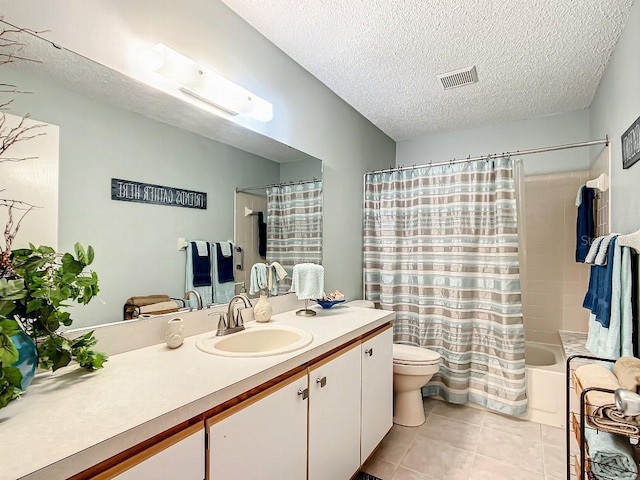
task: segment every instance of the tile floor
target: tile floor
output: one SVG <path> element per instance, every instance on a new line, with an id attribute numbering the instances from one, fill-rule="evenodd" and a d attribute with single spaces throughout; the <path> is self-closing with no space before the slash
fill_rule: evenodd
<path id="1" fill-rule="evenodd" d="M 492 413 L 470 407 L 449 404 L 438 400 L 425 399 L 426 423 L 419 427 L 403 427 L 394 425 L 372 458 L 364 465 L 363 470 L 384 480 L 566 480 L 565 430 Z"/>

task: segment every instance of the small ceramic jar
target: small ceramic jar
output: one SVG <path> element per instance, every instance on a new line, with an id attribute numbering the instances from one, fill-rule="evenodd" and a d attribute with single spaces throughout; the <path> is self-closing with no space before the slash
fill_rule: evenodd
<path id="1" fill-rule="evenodd" d="M 165 342 L 169 348 L 177 348 L 183 344 L 184 338 L 184 330 L 183 319 L 179 317 L 168 320 L 167 328 L 165 334 Z"/>

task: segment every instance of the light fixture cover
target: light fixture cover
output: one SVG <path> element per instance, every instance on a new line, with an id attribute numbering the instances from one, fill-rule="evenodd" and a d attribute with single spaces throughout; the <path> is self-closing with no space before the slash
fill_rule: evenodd
<path id="1" fill-rule="evenodd" d="M 180 92 L 234 116 L 238 115 L 250 117 L 263 122 L 269 122 L 273 117 L 273 108 L 271 103 L 261 98 L 209 69 L 198 64 L 189 58 L 162 44 L 157 44 L 152 50 L 147 64 L 153 70 L 175 84 L 176 89 Z"/>

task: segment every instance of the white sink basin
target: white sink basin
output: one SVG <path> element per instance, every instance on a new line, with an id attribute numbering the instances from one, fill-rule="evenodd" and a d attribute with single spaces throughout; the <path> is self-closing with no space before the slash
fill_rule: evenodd
<path id="1" fill-rule="evenodd" d="M 260 357 L 277 355 L 298 350 L 312 343 L 313 337 L 309 332 L 289 326 L 252 326 L 247 327 L 243 331 L 225 336 L 213 336 L 199 339 L 196 343 L 197 348 L 206 353 L 229 357 Z"/>

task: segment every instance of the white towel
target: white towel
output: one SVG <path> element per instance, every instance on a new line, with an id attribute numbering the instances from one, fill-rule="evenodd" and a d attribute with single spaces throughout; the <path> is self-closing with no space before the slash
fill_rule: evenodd
<path id="1" fill-rule="evenodd" d="M 618 234 L 613 234 L 613 233 L 604 237 L 598 249 L 598 252 L 595 259 L 593 263 L 597 265 L 603 266 L 607 264 L 607 257 L 610 244 L 612 239 L 618 236 Z"/>
<path id="2" fill-rule="evenodd" d="M 276 281 L 280 281 L 288 275 L 286 271 L 279 262 L 272 262 L 270 266 L 273 268 L 276 274 Z"/>
<path id="3" fill-rule="evenodd" d="M 575 203 L 576 207 L 580 207 L 582 203 L 582 194 L 583 190 L 586 186 L 586 184 L 584 184 L 580 186 L 578 190 Z"/>
<path id="4" fill-rule="evenodd" d="M 589 251 L 585 259 L 584 263 L 593 264 L 598 253 L 600 245 L 605 237 L 601 236 L 594 239 L 591 244 Z"/>
<path id="5" fill-rule="evenodd" d="M 222 255 L 227 258 L 231 256 L 232 254 L 232 243 L 228 242 L 219 242 L 220 247 Z"/>
<path id="6" fill-rule="evenodd" d="M 301 263 L 293 267 L 291 291 L 296 293 L 298 299 L 315 299 L 322 298 L 324 290 L 324 266 L 310 263 Z"/>
<path id="7" fill-rule="evenodd" d="M 207 242 L 205 241 L 195 241 L 196 246 L 198 254 L 198 256 L 203 257 L 209 256 L 208 255 Z"/>

